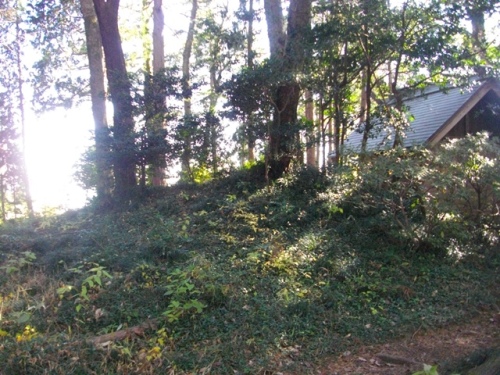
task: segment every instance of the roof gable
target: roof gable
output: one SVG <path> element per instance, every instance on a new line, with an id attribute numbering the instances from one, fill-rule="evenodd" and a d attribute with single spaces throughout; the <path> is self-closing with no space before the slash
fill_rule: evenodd
<path id="1" fill-rule="evenodd" d="M 474 85 L 470 88 L 452 87 L 445 90 L 432 86 L 424 90 L 422 94 L 406 99 L 404 103 L 413 119 L 405 134 L 404 143 L 405 147 L 424 145 L 432 147 L 441 141 L 448 133 L 489 91 L 493 90 L 500 99 L 500 83 L 495 80 L 488 80 L 480 84 Z M 394 129 L 386 129 L 373 134 L 368 138 L 367 151 L 390 149 L 394 142 Z M 344 148 L 360 151 L 363 133 L 355 130 L 347 138 Z"/>

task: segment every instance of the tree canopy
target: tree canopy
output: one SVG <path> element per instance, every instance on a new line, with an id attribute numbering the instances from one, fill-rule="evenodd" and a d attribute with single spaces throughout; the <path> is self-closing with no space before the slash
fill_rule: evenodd
<path id="1" fill-rule="evenodd" d="M 342 146 L 346 136 L 357 126 L 363 129 L 365 142 L 375 129 L 372 119 L 384 113 L 384 126 L 396 128 L 398 136 L 394 146 L 404 137 L 405 126 L 402 102 L 404 95 L 433 83 L 442 85 L 476 76 L 498 76 L 499 43 L 495 35 L 487 35 L 484 22 L 499 15 L 499 3 L 490 1 L 464 2 L 437 0 L 422 2 L 407 0 L 392 4 L 386 1 L 326 1 L 296 0 L 286 3 L 279 0 L 254 1 L 242 0 L 232 8 L 215 0 L 191 1 L 181 6 L 190 16 L 181 21 L 164 14 L 162 1 L 148 2 L 86 0 L 16 1 L 2 2 L 2 38 L 9 39 L 15 27 L 27 35 L 16 44 L 21 51 L 18 72 L 14 72 L 9 57 L 13 50 L 6 47 L 3 64 L 5 73 L 17 74 L 22 85 L 7 85 L 8 79 L 3 79 L 3 92 L 10 94 L 21 88 L 30 95 L 33 110 L 44 111 L 59 107 L 69 108 L 92 97 L 95 126 L 95 148 L 87 154 L 87 169 L 96 177 L 82 184 L 96 188 L 99 198 L 123 200 L 140 186 L 163 185 L 167 176 L 176 176 L 176 165 L 182 165 L 181 180 L 196 181 L 214 178 L 250 160 L 263 160 L 267 178 L 271 180 L 304 163 L 305 152 L 316 154 L 312 166 L 324 170 L 330 161 L 328 155 L 335 155 L 334 164 L 342 163 Z M 175 40 L 185 42 L 175 53 L 164 54 Z M 314 109 L 306 119 L 306 102 Z M 175 30 L 174 36 L 165 33 L 164 28 Z M 20 133 L 20 121 L 11 124 Z M 80 173 L 81 178 L 88 178 L 89 173 Z M 397 105 L 386 105 L 395 98 Z"/>

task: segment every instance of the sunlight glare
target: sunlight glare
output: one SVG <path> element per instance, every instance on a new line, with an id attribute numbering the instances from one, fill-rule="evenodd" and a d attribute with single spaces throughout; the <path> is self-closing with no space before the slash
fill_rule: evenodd
<path id="1" fill-rule="evenodd" d="M 92 136 L 91 131 L 93 127 L 92 113 L 88 104 L 68 111 L 61 109 L 37 116 L 33 114 L 26 120 L 26 160 L 30 184 L 30 189 L 36 213 L 48 208 L 59 208 L 63 210 L 79 208 L 83 206 L 88 198 L 86 192 L 78 186 L 73 177 L 75 163 L 80 159 L 81 155 L 92 143 Z"/>

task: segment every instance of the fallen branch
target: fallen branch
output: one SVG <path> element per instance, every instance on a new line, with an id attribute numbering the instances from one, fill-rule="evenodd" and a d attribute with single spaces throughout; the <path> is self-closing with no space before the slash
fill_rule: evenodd
<path id="1" fill-rule="evenodd" d="M 419 364 L 419 362 L 414 361 L 414 360 L 402 357 L 394 356 L 383 353 L 379 353 L 381 354 L 377 354 L 377 357 L 384 362 L 391 364 L 404 365 L 410 365 Z"/>
<path id="2" fill-rule="evenodd" d="M 153 320 L 148 320 L 141 324 L 136 326 L 114 332 L 91 338 L 87 339 L 86 342 L 94 345 L 103 347 L 108 345 L 109 343 L 117 341 L 123 341 L 123 340 L 135 337 L 143 337 L 145 331 L 149 329 L 153 330 L 157 330 L 157 319 L 151 319 Z"/>

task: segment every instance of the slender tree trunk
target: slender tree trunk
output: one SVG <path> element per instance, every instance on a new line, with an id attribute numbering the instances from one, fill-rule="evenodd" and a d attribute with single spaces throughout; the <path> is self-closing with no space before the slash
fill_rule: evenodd
<path id="1" fill-rule="evenodd" d="M 153 76 L 151 70 L 151 56 L 152 52 L 149 25 L 150 17 L 149 10 L 150 0 L 142 0 L 141 34 L 144 65 L 143 67 L 144 71 L 145 123 L 140 135 L 140 146 L 141 150 L 140 157 L 138 161 L 140 172 L 139 183 L 142 189 L 144 189 L 148 180 L 147 175 L 148 169 L 153 163 L 152 146 L 153 130 L 155 121 L 154 92 Z"/>
<path id="2" fill-rule="evenodd" d="M 209 111 L 207 119 L 209 145 L 210 149 L 212 175 L 216 176 L 218 169 L 218 149 L 219 127 L 220 124 L 219 119 L 216 115 L 216 108 L 219 98 L 221 74 L 218 62 L 221 61 L 221 39 L 219 35 L 214 35 L 214 40 L 210 42 L 209 49 L 210 58 L 209 75 L 210 79 L 209 106 Z M 220 28 L 221 30 L 224 20 L 223 19 Z"/>
<path id="3" fill-rule="evenodd" d="M 17 67 L 17 80 L 18 86 L 19 104 L 18 108 L 20 116 L 20 122 L 22 142 L 22 178 L 28 216 L 31 218 L 34 216 L 33 204 L 31 194 L 26 161 L 26 148 L 25 125 L 25 115 L 23 81 L 23 74 L 21 58 L 21 47 L 19 43 L 23 39 L 21 33 L 19 16 L 16 12 L 16 40 L 18 41 L 15 45 L 15 55 Z M 16 8 L 17 10 L 17 3 Z"/>
<path id="4" fill-rule="evenodd" d="M 361 123 L 364 123 L 363 135 L 361 145 L 361 152 L 362 154 L 366 152 L 368 140 L 371 129 L 370 123 L 371 87 L 370 48 L 368 41 L 368 27 L 366 19 L 361 26 L 361 32 L 359 38 L 359 42 L 362 49 L 365 61 L 364 62 L 365 67 L 361 73 L 361 90 L 360 113 L 359 118 Z M 369 4 L 367 4 L 368 0 L 361 0 L 362 15 L 365 17 L 369 14 Z"/>
<path id="5" fill-rule="evenodd" d="M 164 51 L 164 40 L 163 36 L 164 24 L 164 16 L 162 8 L 162 0 L 154 0 L 153 7 L 153 86 L 155 102 L 155 127 L 156 132 L 163 129 L 167 126 L 165 119 L 167 108 L 166 97 L 162 94 L 163 90 L 159 78 L 165 68 Z M 157 157 L 153 166 L 153 176 L 152 178 L 153 186 L 164 186 L 166 182 L 165 179 L 165 171 L 166 165 L 164 153 L 160 153 Z"/>
<path id="6" fill-rule="evenodd" d="M 335 93 L 336 98 L 334 102 L 334 113 L 333 148 L 335 153 L 333 159 L 333 164 L 338 166 L 340 159 L 340 152 L 341 154 L 340 145 L 340 139 L 342 120 L 342 113 L 341 94 L 339 93 Z"/>
<path id="7" fill-rule="evenodd" d="M 104 54 L 108 84 L 114 110 L 113 121 L 113 165 L 115 181 L 115 195 L 120 199 L 125 198 L 136 185 L 135 162 L 135 144 L 133 110 L 131 94 L 131 85 L 127 73 L 118 26 L 118 20 L 119 0 L 93 0 L 99 25 Z"/>
<path id="8" fill-rule="evenodd" d="M 365 74 L 365 78 L 363 82 L 362 105 L 362 113 L 361 118 L 364 123 L 364 127 L 362 140 L 361 147 L 361 153 L 365 153 L 367 151 L 368 139 L 370 135 L 372 128 L 370 112 L 371 112 L 371 98 L 372 88 L 371 79 L 372 73 L 369 65 L 368 64 Z"/>
<path id="9" fill-rule="evenodd" d="M 247 67 L 251 70 L 254 66 L 254 53 L 253 49 L 254 33 L 253 29 L 254 15 L 254 0 L 249 0 L 249 16 L 248 20 L 247 41 Z M 254 118 L 254 113 L 249 113 L 246 125 L 247 129 L 246 135 L 247 133 L 248 153 L 248 160 L 252 163 L 255 159 L 255 145 L 256 141 L 254 132 L 253 131 L 255 119 Z"/>
<path id="10" fill-rule="evenodd" d="M 90 79 L 90 86 L 93 120 L 94 118 L 96 158 L 97 180 L 96 190 L 99 200 L 104 203 L 108 202 L 111 196 L 112 188 L 112 169 L 110 164 L 109 131 L 107 122 L 105 85 L 102 44 L 97 18 L 92 0 L 80 0 L 80 6 L 84 21 L 86 37 L 87 54 L 89 63 Z"/>
<path id="11" fill-rule="evenodd" d="M 5 223 L 6 219 L 6 211 L 5 202 L 6 198 L 5 197 L 6 187 L 4 184 L 4 177 L 2 176 L 0 176 L 0 197 L 1 209 L 1 213 L 2 223 Z"/>
<path id="12" fill-rule="evenodd" d="M 318 122 L 317 129 L 318 145 L 316 151 L 316 157 L 318 168 L 323 168 L 323 165 L 321 163 L 321 152 L 324 151 L 323 127 L 324 117 L 323 95 L 321 92 L 319 95 L 318 106 Z"/>
<path id="13" fill-rule="evenodd" d="M 359 41 L 363 50 L 365 68 L 362 73 L 362 87 L 361 108 L 360 119 L 364 124 L 364 128 L 361 146 L 361 154 L 367 151 L 368 138 L 372 129 L 371 118 L 371 105 L 372 83 L 372 60 L 370 44 L 368 38 L 369 33 L 368 32 L 369 27 L 365 17 L 365 20 L 361 27 L 361 32 Z M 370 0 L 363 0 L 362 4 L 363 13 L 366 18 L 370 14 Z"/>
<path id="14" fill-rule="evenodd" d="M 192 180 L 193 178 L 190 165 L 191 159 L 191 127 L 192 117 L 191 98 L 192 96 L 190 78 L 190 60 L 194 37 L 194 31 L 198 8 L 198 0 L 192 0 L 192 5 L 190 17 L 190 21 L 187 35 L 182 57 L 182 85 L 184 109 L 184 134 L 182 135 L 183 139 L 183 151 L 181 157 L 181 164 L 182 172 Z"/>
<path id="15" fill-rule="evenodd" d="M 316 140 L 316 136 L 314 120 L 314 104 L 311 91 L 307 90 L 305 93 L 305 116 L 308 123 L 307 131 L 306 136 L 306 164 L 311 167 L 317 167 L 316 153 L 316 149 L 317 145 Z"/>
<path id="16" fill-rule="evenodd" d="M 394 69 L 392 72 L 392 65 L 389 61 L 388 67 L 389 71 L 389 76 L 391 92 L 395 100 L 395 105 L 394 109 L 400 113 L 403 111 L 403 93 L 398 87 L 401 67 L 403 56 L 401 52 L 395 61 Z M 399 38 L 399 50 L 403 51 L 405 42 L 407 38 L 405 34 L 407 29 L 407 22 L 405 12 L 403 11 L 401 20 L 402 24 L 401 31 L 402 29 L 402 34 Z M 395 148 L 403 145 L 403 129 L 401 128 L 402 124 L 398 123 L 395 123 L 395 135 L 394 139 L 393 148 Z"/>
<path id="17" fill-rule="evenodd" d="M 216 93 L 219 87 L 219 83 L 216 74 L 216 67 L 211 65 L 210 72 L 210 82 L 209 115 L 207 121 L 209 136 L 211 160 L 212 173 L 214 177 L 217 173 L 218 168 L 217 155 L 217 147 L 218 133 L 217 129 L 218 125 L 218 120 L 215 111 L 218 100 L 219 95 Z M 213 56 L 212 64 L 216 64 L 215 63 L 216 56 Z M 218 43 L 214 43 L 215 48 L 218 48 Z"/>

